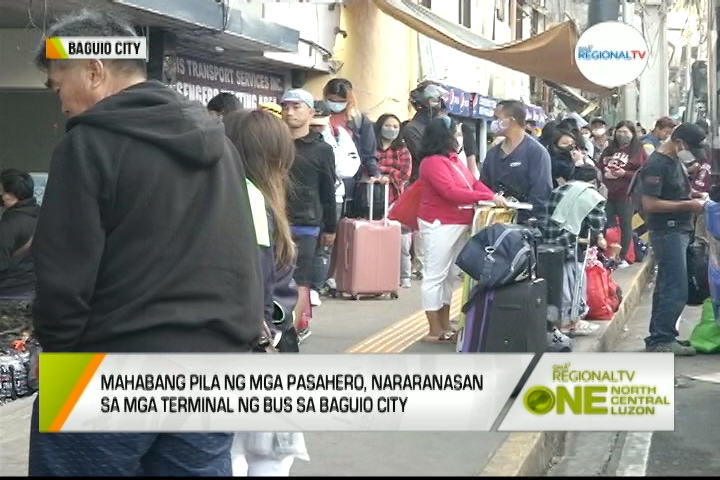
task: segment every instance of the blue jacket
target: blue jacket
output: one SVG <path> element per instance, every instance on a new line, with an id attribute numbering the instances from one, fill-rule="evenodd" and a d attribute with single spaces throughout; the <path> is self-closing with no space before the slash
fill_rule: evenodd
<path id="1" fill-rule="evenodd" d="M 271 328 L 285 331 L 294 326 L 293 311 L 297 303 L 298 295 L 297 286 L 293 278 L 294 266 L 277 266 L 274 258 L 273 233 L 274 218 L 271 212 L 267 207 L 261 193 L 253 184 L 248 181 L 248 189 L 255 227 L 256 235 L 260 253 L 261 267 L 263 278 L 264 306 L 265 320 Z"/>

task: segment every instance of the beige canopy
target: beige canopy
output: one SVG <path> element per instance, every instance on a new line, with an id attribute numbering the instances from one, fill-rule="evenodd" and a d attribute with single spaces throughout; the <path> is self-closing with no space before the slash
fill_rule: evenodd
<path id="1" fill-rule="evenodd" d="M 610 94 L 611 90 L 592 83 L 581 74 L 574 60 L 576 46 L 579 36 L 574 23 L 569 21 L 556 25 L 528 39 L 501 45 L 497 45 L 481 36 L 462 26 L 445 19 L 427 9 L 408 0 L 373 0 L 381 11 L 427 37 L 472 56 L 483 59 L 543 80 L 603 95 Z"/>

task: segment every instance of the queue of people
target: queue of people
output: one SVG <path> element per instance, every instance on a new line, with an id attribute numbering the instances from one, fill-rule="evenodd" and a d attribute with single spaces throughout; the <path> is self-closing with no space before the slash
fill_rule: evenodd
<path id="1" fill-rule="evenodd" d="M 24 172 L 4 171 L 0 176 L 5 213 L 0 221 L 0 287 L 33 294 L 33 329 L 44 351 L 131 353 L 166 352 L 249 353 L 272 347 L 282 353 L 298 353 L 320 294 L 333 290 L 333 262 L 339 218 L 367 216 L 370 208 L 366 185 L 387 185 L 390 204 L 396 204 L 413 189 L 418 193 L 416 225 L 403 225 L 398 287 L 410 287 L 412 269 L 421 281 L 421 303 L 429 324 L 426 342 L 454 342 L 449 307 L 459 274 L 455 261 L 471 226 L 473 205 L 484 200 L 506 207 L 510 197 L 533 205 L 517 222 L 544 228 L 546 241 L 568 246 L 589 229 L 598 248 L 607 248 L 603 233 L 610 224 L 622 230 L 619 260 L 622 267 L 632 240 L 632 179 L 637 174 L 659 272 L 646 349 L 692 356 L 694 349 L 678 339 L 674 325 L 687 297 L 685 256 L 693 214 L 701 212 L 707 195 L 692 188 L 707 183 L 705 132 L 697 125 L 666 126 L 664 118 L 643 138 L 633 122 L 620 122 L 611 131 L 601 118 L 581 127 L 575 118 L 546 125 L 539 138 L 521 101 L 499 102 L 490 130 L 498 139 L 478 166 L 472 133 L 447 114 L 441 86 L 425 81 L 409 94 L 417 114 L 404 125 L 396 115 L 384 114 L 375 123 L 359 110 L 349 79 L 329 80 L 319 100 L 303 89 L 286 90 L 279 103 L 244 112 L 234 95 L 222 93 L 203 106 L 146 77 L 144 60 L 48 60 L 43 42 L 35 61 L 69 117 L 66 134 L 54 153 L 42 208 L 32 198 L 32 180 Z M 302 433 L 43 433 L 38 430 L 38 400 L 33 406 L 29 464 L 31 476 L 78 475 L 287 476 L 295 458 L 309 459 Z M 107 13 L 87 11 L 63 18 L 46 32 L 48 36 L 138 36 L 131 26 Z M 579 193 L 584 193 L 583 216 L 568 228 L 552 226 Z M 581 321 L 572 318 L 573 329 L 583 334 Z"/>

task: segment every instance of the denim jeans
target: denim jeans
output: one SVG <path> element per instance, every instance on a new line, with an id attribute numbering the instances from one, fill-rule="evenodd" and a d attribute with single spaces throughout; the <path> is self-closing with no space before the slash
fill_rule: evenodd
<path id="1" fill-rule="evenodd" d="M 325 247 L 320 244 L 318 244 L 313 263 L 312 288 L 317 291 L 323 288 L 330 275 L 331 261 L 333 247 Z M 343 203 L 336 203 L 336 218 L 338 222 L 341 217 L 343 208 Z"/>
<path id="2" fill-rule="evenodd" d="M 38 399 L 34 400 L 31 421 L 29 460 L 29 476 L 56 476 L 89 477 L 112 476 L 120 477 L 145 476 L 170 476 L 197 477 L 232 476 L 231 457 L 233 433 L 100 433 L 91 432 L 75 433 L 42 433 L 38 431 Z"/>
<path id="3" fill-rule="evenodd" d="M 650 230 L 649 235 L 657 267 L 657 278 L 652 300 L 652 310 L 649 329 L 650 335 L 644 339 L 647 346 L 676 341 L 678 334 L 676 323 L 686 305 L 688 294 L 687 269 L 687 260 L 686 253 L 690 240 L 690 233 L 682 231 L 671 231 L 663 232 Z"/>

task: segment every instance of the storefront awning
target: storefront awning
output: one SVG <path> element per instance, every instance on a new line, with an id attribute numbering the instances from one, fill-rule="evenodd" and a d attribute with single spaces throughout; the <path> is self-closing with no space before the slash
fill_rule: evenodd
<path id="1" fill-rule="evenodd" d="M 138 20 L 143 16 L 148 18 L 148 23 L 164 25 L 179 33 L 194 30 L 198 40 L 204 39 L 210 33 L 216 32 L 218 36 L 213 39 L 217 46 L 227 46 L 245 51 L 264 51 L 296 53 L 298 51 L 299 31 L 249 14 L 215 1 L 179 0 L 111 0 L 114 4 L 133 9 Z"/>
<path id="2" fill-rule="evenodd" d="M 571 110 L 577 112 L 583 111 L 591 102 L 572 89 L 554 82 L 546 81 L 545 83 L 551 88 L 553 89 L 563 103 Z"/>
<path id="3" fill-rule="evenodd" d="M 580 72 L 574 60 L 574 53 L 578 38 L 578 33 L 573 22 L 569 21 L 552 27 L 545 31 L 528 39 L 499 46 L 464 27 L 437 15 L 410 0 L 372 0 L 381 11 L 427 37 L 477 58 L 483 59 L 543 80 L 600 94 L 609 94 L 610 90 L 588 81 Z"/>

